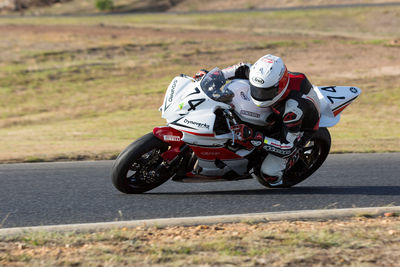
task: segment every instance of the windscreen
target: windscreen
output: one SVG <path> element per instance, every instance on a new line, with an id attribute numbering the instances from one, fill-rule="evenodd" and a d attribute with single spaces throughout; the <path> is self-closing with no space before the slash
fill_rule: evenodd
<path id="1" fill-rule="evenodd" d="M 231 101 L 234 95 L 230 90 L 225 90 L 224 87 L 225 83 L 226 85 L 226 80 L 222 72 L 219 68 L 214 68 L 204 76 L 200 84 L 201 87 L 204 92 L 213 100 L 222 102 L 227 103 Z"/>

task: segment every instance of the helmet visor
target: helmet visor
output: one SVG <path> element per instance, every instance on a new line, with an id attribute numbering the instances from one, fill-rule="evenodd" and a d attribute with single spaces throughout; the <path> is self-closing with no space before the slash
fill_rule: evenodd
<path id="1" fill-rule="evenodd" d="M 251 96 L 256 100 L 259 101 L 267 101 L 271 100 L 278 95 L 279 91 L 279 83 L 274 86 L 267 88 L 263 88 L 255 86 L 251 84 L 250 85 Z"/>

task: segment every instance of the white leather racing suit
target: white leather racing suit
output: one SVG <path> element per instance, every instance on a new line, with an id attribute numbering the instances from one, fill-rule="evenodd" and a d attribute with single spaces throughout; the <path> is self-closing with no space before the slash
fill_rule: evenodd
<path id="1" fill-rule="evenodd" d="M 299 148 L 303 146 L 306 142 L 318 128 L 320 113 L 320 104 L 317 95 L 313 89 L 313 87 L 304 74 L 288 72 L 290 78 L 287 91 L 278 102 L 274 104 L 270 107 L 273 112 L 267 120 L 271 125 L 275 125 L 276 129 L 280 134 L 274 138 L 265 136 L 263 147 L 268 153 L 261 166 L 261 172 L 265 180 L 273 186 L 282 184 L 282 177 L 289 164 Z M 251 64 L 247 63 L 240 63 L 224 69 L 222 71 L 226 79 L 248 79 Z"/>

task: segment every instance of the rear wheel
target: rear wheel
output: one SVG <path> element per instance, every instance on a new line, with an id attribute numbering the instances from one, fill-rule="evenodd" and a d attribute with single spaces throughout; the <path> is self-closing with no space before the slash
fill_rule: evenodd
<path id="1" fill-rule="evenodd" d="M 329 153 L 331 145 L 331 139 L 329 131 L 325 128 L 320 128 L 299 152 L 299 158 L 292 168 L 285 172 L 283 179 L 283 184 L 276 186 L 271 186 L 270 184 L 260 177 L 258 177 L 258 181 L 262 184 L 268 187 L 279 188 L 287 188 L 295 185 L 303 181 L 314 173 L 323 163 L 326 159 Z"/>
<path id="2" fill-rule="evenodd" d="M 117 189 L 123 193 L 132 194 L 142 193 L 150 190 L 160 185 L 168 180 L 172 176 L 164 164 L 161 154 L 168 150 L 168 145 L 157 138 L 151 133 L 149 133 L 129 145 L 117 158 L 112 168 L 112 182 Z"/>

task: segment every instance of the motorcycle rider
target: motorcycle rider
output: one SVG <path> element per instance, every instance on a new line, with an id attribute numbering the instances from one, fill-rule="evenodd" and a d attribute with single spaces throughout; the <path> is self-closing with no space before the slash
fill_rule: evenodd
<path id="1" fill-rule="evenodd" d="M 226 79 L 245 79 L 249 81 L 250 91 L 249 99 L 257 106 L 273 112 L 268 118 L 266 128 L 276 127 L 279 133 L 279 136 L 269 137 L 260 132 L 255 132 L 248 126 L 243 124 L 232 127 L 240 142 L 244 144 L 249 143 L 260 148 L 265 149 L 268 153 L 261 166 L 261 174 L 264 180 L 272 186 L 282 185 L 282 179 L 285 170 L 289 168 L 294 164 L 298 150 L 310 139 L 312 135 L 318 128 L 320 113 L 320 105 L 318 97 L 314 90 L 312 85 L 304 74 L 295 72 L 289 72 L 281 58 L 270 54 L 260 57 L 253 65 L 246 63 L 240 63 L 226 68 L 221 71 Z M 195 77 L 199 78 L 205 74 L 205 70 L 201 70 Z"/>

